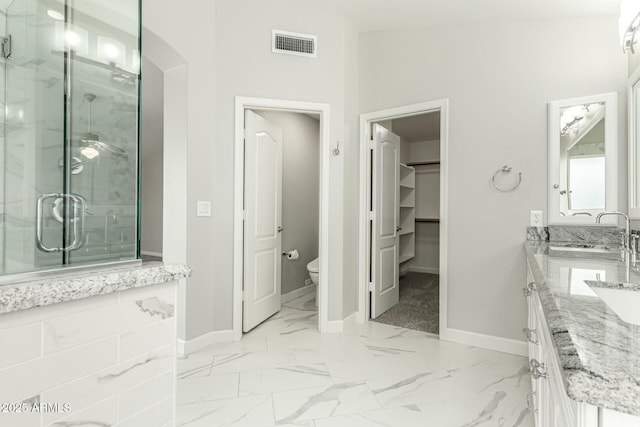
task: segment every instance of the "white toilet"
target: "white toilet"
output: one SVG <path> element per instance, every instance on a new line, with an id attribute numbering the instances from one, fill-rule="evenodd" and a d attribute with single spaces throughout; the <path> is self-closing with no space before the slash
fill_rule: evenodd
<path id="1" fill-rule="evenodd" d="M 313 283 L 316 287 L 316 292 L 315 305 L 318 306 L 319 296 L 319 258 L 316 258 L 307 264 L 307 268 L 311 279 Z"/>

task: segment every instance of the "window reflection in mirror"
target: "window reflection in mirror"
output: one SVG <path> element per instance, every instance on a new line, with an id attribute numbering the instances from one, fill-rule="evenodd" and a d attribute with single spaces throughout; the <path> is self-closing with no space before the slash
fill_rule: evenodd
<path id="1" fill-rule="evenodd" d="M 549 206 L 549 224 L 596 224 L 597 215 L 604 211 L 618 211 L 618 144 L 617 93 L 605 93 L 549 102 Z M 616 218 L 603 217 L 601 225 L 616 224 Z"/>
<path id="2" fill-rule="evenodd" d="M 605 210 L 605 103 L 591 103 L 561 108 L 560 128 L 560 205 L 561 215 L 586 215 L 589 210 Z"/>

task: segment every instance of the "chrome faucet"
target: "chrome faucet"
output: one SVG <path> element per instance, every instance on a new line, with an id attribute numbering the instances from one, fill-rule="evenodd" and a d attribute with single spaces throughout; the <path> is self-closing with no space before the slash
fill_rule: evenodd
<path id="1" fill-rule="evenodd" d="M 624 261 L 630 259 L 626 256 L 630 255 L 633 263 L 635 264 L 637 253 L 637 238 L 632 238 L 630 231 L 630 219 L 628 215 L 624 213 L 620 212 L 602 212 L 597 215 L 596 219 L 596 223 L 599 224 L 601 223 L 601 218 L 608 215 L 613 215 L 622 216 L 625 220 L 625 231 L 622 237 L 622 249 L 621 254 Z"/>

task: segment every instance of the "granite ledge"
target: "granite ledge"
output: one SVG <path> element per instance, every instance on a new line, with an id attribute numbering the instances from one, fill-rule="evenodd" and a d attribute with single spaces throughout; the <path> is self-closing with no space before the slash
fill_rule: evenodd
<path id="1" fill-rule="evenodd" d="M 180 264 L 171 264 L 159 262 L 148 262 L 137 265 L 125 267 L 70 273 L 58 276 L 53 276 L 15 284 L 0 285 L 0 314 L 8 313 L 81 299 L 121 291 L 165 283 L 187 278 L 191 275 L 191 268 Z"/>

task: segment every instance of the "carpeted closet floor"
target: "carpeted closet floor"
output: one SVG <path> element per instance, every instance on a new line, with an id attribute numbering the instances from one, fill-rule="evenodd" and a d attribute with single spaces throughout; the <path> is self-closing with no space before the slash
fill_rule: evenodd
<path id="1" fill-rule="evenodd" d="M 439 333 L 439 275 L 423 273 L 410 272 L 400 276 L 400 296 L 399 303 L 377 318 L 374 321 L 381 323 L 437 334 Z"/>

